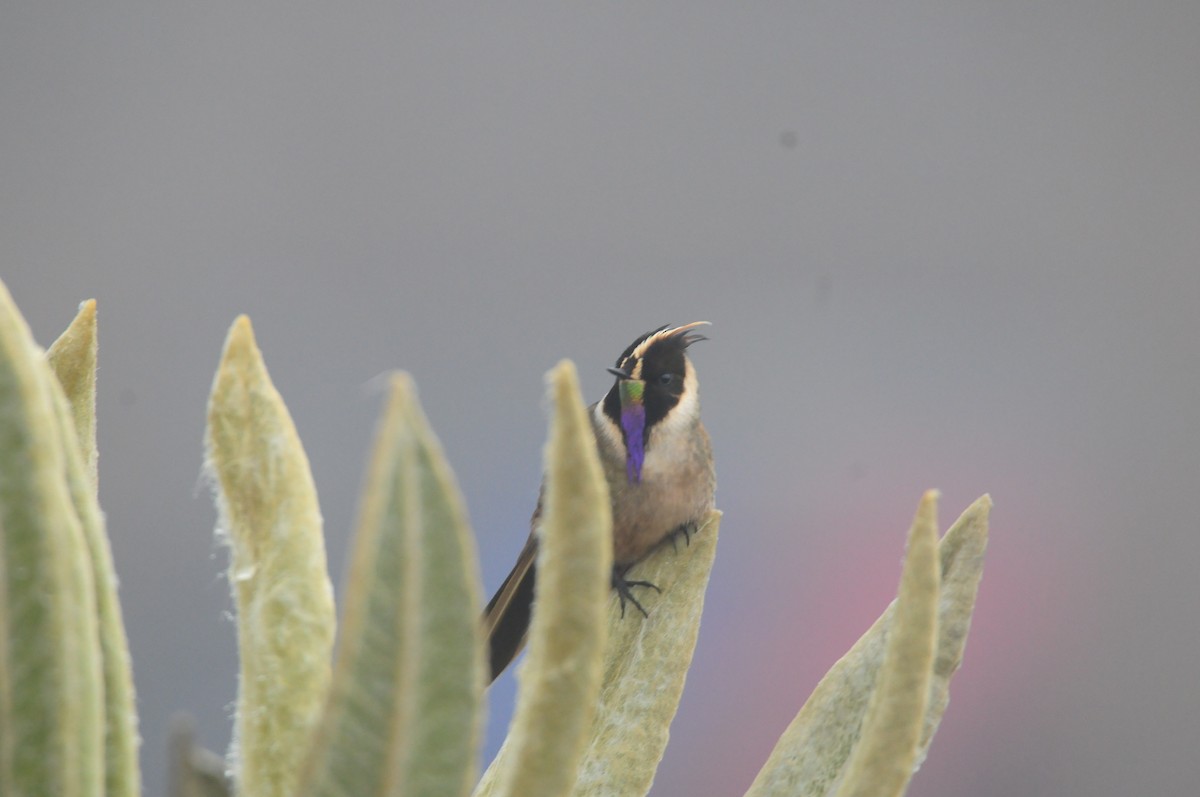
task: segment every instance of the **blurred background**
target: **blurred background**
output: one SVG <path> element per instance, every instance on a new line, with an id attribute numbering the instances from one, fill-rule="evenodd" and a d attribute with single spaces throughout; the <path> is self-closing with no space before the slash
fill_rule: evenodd
<path id="1" fill-rule="evenodd" d="M 821 675 L 873 621 L 895 593 L 907 527 L 923 488 L 940 487 L 943 527 L 984 491 L 996 500 L 988 559 L 964 666 L 953 683 L 951 707 L 910 795 L 1192 795 L 1200 778 L 1196 489 L 1200 483 L 1200 320 L 1200 4 L 1185 2 L 683 4 L 462 6 L 402 3 L 165 3 L 132 1 L 6 5 L 0 42 L 0 274 L 45 346 L 89 296 L 100 301 L 100 480 L 132 643 L 148 796 L 164 791 L 166 719 L 177 709 L 195 714 L 203 744 L 225 750 L 236 687 L 235 627 L 201 459 L 206 397 L 227 327 L 246 312 L 310 455 L 325 514 L 331 571 L 340 588 L 360 480 L 380 399 L 372 379 L 393 368 L 411 370 L 468 499 L 488 594 L 498 586 L 524 540 L 537 489 L 545 425 L 542 376 L 560 357 L 575 359 L 588 397 L 599 399 L 611 380 L 604 370 L 636 335 L 659 324 L 711 320 L 710 339 L 693 350 L 718 463 L 723 530 L 695 660 L 653 795 L 740 795 Z M 513 678 L 508 674 L 492 692 L 484 760 L 497 749 L 512 710 Z"/>

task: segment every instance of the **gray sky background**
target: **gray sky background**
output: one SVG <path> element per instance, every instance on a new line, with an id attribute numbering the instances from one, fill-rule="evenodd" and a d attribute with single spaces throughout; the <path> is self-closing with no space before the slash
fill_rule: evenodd
<path id="1" fill-rule="evenodd" d="M 192 711 L 205 744 L 223 751 L 236 684 L 235 636 L 212 506 L 200 474 L 205 399 L 228 324 L 246 311 L 307 447 L 321 496 L 333 574 L 340 583 L 359 484 L 378 404 L 370 380 L 391 368 L 411 370 L 467 496 L 490 594 L 524 541 L 539 478 L 544 425 L 542 374 L 564 355 L 576 360 L 590 398 L 607 388 L 605 368 L 636 334 L 663 323 L 712 320 L 711 339 L 694 349 L 726 516 L 695 663 L 653 794 L 740 795 L 815 682 L 881 611 L 895 590 L 906 527 L 923 488 L 941 487 L 943 526 L 985 490 L 996 500 L 991 548 L 974 626 L 950 710 L 910 795 L 1191 794 L 1200 778 L 1200 690 L 1196 686 L 1199 536 L 1193 497 L 1200 480 L 1200 321 L 1200 5 L 1191 2 L 662 4 L 512 5 L 132 2 L 8 4 L 0 21 L 0 274 L 46 346 L 86 297 L 100 300 L 100 479 L 134 653 L 148 795 L 163 793 L 167 716 Z M 512 708 L 510 675 L 494 689 L 485 758 L 496 750 Z"/>

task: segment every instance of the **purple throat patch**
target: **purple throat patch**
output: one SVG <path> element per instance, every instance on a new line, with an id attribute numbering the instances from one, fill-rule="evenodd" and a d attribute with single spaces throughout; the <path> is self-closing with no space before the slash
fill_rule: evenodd
<path id="1" fill-rule="evenodd" d="M 624 433 L 627 452 L 627 477 L 630 484 L 640 483 L 644 457 L 644 447 L 643 438 L 645 422 L 645 411 L 643 406 L 639 403 L 622 407 L 621 415 L 621 425 Z"/>

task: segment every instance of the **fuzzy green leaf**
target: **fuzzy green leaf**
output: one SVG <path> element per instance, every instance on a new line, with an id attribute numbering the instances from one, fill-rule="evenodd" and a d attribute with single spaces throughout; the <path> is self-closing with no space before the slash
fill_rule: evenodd
<path id="1" fill-rule="evenodd" d="M 98 797 L 104 789 L 103 724 L 103 683 L 92 568 L 83 529 L 72 502 L 66 451 L 77 451 L 74 439 L 65 440 L 56 415 L 55 379 L 6 288 L 0 283 L 0 794 L 30 797 Z"/>
<path id="2" fill-rule="evenodd" d="M 328 579 L 320 512 L 307 458 L 287 409 L 268 375 L 247 317 L 236 320 L 229 333 L 210 396 L 206 439 L 207 467 L 214 477 L 219 523 L 231 549 L 229 577 L 236 606 L 241 670 L 231 759 L 238 792 L 256 797 L 291 797 L 296 788 L 301 761 L 328 687 L 335 623 L 331 584 Z"/>
<path id="3" fill-rule="evenodd" d="M 417 448 L 415 473 L 409 477 L 417 482 L 420 511 L 418 546 L 421 572 L 415 610 L 417 638 L 411 642 L 417 650 L 412 719 L 399 792 L 407 797 L 446 797 L 468 793 L 477 776 L 477 760 L 482 720 L 484 671 L 483 638 L 479 621 L 480 581 L 477 556 L 462 497 L 448 463 L 411 386 L 404 402 Z"/>
<path id="4" fill-rule="evenodd" d="M 341 631 L 329 694 L 301 780 L 300 794 L 309 797 L 378 797 L 392 793 L 394 773 L 399 772 L 406 751 L 403 746 L 408 720 L 406 695 L 411 692 L 416 660 L 413 608 L 418 591 L 419 561 L 416 556 L 418 512 L 416 483 L 400 475 L 415 470 L 416 446 L 407 423 L 404 392 L 408 387 L 393 380 L 376 434 L 365 483 L 343 599 Z"/>
<path id="5" fill-rule="evenodd" d="M 611 577 L 612 537 L 609 496 L 592 429 L 580 392 L 574 364 L 564 360 L 547 376 L 554 409 L 546 451 L 546 480 L 537 564 L 536 602 L 529 633 L 529 653 L 519 670 L 520 692 L 508 738 L 478 787 L 475 795 L 520 795 L 524 797 L 554 797 L 568 792 L 574 783 L 596 707 L 607 628 L 605 612 Z"/>
<path id="6" fill-rule="evenodd" d="M 96 369 L 97 361 L 96 300 L 83 302 L 74 320 L 47 351 L 46 356 L 70 404 L 75 436 L 82 454 L 85 467 L 92 484 L 92 493 L 96 494 L 97 476 L 96 414 Z"/>
<path id="7" fill-rule="evenodd" d="M 64 442 L 64 462 L 73 504 L 87 544 L 94 585 L 103 673 L 105 773 L 105 797 L 135 797 L 140 794 L 140 774 L 138 766 L 139 737 L 129 649 L 117 592 L 118 584 L 104 518 L 97 501 L 95 429 L 96 318 L 94 301 L 85 302 L 73 323 L 46 354 L 59 381 L 52 381 L 60 439 Z"/>
<path id="8" fill-rule="evenodd" d="M 918 756 L 914 766 L 919 767 L 927 754 L 929 746 L 948 705 L 950 680 L 961 665 L 981 576 L 988 535 L 988 521 L 992 504 L 990 496 L 985 494 L 970 505 L 954 523 L 940 541 L 938 549 L 941 571 L 938 623 L 938 638 L 929 703 L 918 748 Z"/>
<path id="9" fill-rule="evenodd" d="M 482 706 L 483 650 L 478 614 L 477 562 L 465 510 L 451 471 L 419 405 L 410 378 L 399 374 L 392 378 L 367 477 L 349 573 L 338 653 L 330 694 L 299 793 L 308 797 L 447 796 L 465 794 L 474 778 Z"/>
<path id="10" fill-rule="evenodd" d="M 837 782 L 858 737 L 885 653 L 887 638 L 896 609 L 894 602 L 823 678 L 783 735 L 749 790 L 746 797 L 791 797 L 795 795 L 826 795 Z M 979 582 L 987 536 L 987 519 L 991 504 L 989 496 L 981 497 L 964 513 L 939 542 L 938 553 L 941 574 L 934 673 L 915 765 L 922 759 L 947 703 L 949 679 L 961 661 Z"/>
<path id="11" fill-rule="evenodd" d="M 629 573 L 631 578 L 648 581 L 660 587 L 662 594 L 648 593 L 642 599 L 650 617 L 631 611 L 622 618 L 617 597 L 611 597 L 608 607 L 609 643 L 603 667 L 604 677 L 591 737 L 573 794 L 577 797 L 643 797 L 649 790 L 668 741 L 670 724 L 675 716 L 696 645 L 707 586 L 716 551 L 721 513 L 714 510 L 703 520 L 688 544 L 662 547 Z"/>
<path id="12" fill-rule="evenodd" d="M 929 694 L 937 632 L 937 614 L 940 574 L 936 555 L 937 537 L 937 493 L 929 490 L 923 498 L 911 529 L 893 622 L 889 632 L 885 654 L 867 709 L 859 739 L 846 763 L 843 779 L 835 794 L 839 797 L 898 797 L 904 793 L 913 772 Z"/>

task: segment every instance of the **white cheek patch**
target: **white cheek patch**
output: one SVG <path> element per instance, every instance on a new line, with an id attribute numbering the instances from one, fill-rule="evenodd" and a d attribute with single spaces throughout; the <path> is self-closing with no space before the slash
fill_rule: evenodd
<path id="1" fill-rule="evenodd" d="M 603 400 L 595 405 L 593 412 L 593 419 L 600 445 L 623 453 L 624 445 L 620 429 L 614 421 L 603 411 Z"/>

